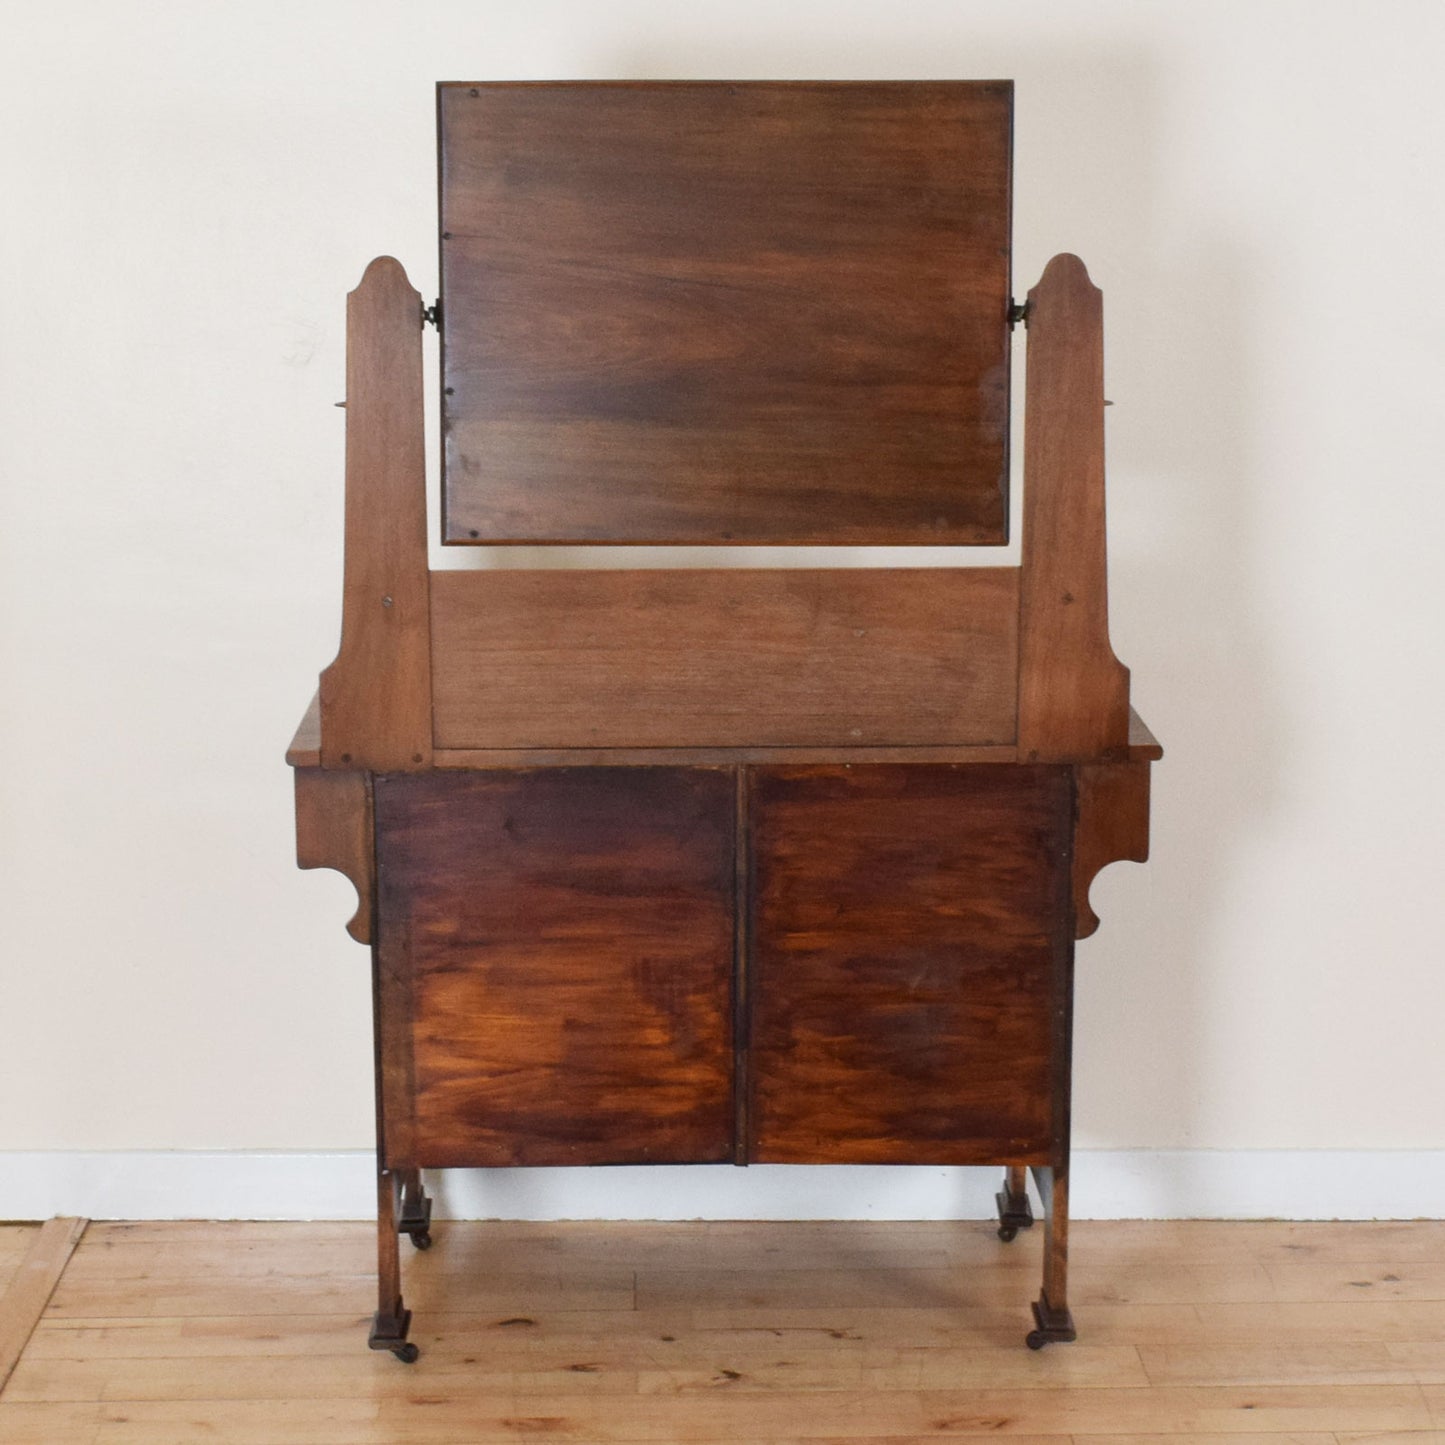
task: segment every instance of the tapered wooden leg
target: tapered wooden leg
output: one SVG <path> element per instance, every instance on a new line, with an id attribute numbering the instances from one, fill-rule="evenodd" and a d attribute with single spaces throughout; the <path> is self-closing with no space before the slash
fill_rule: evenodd
<path id="1" fill-rule="evenodd" d="M 1068 1165 L 1038 1167 L 1034 1171 L 1044 1209 L 1045 1220 L 1043 1282 L 1040 1298 L 1033 1306 L 1036 1328 L 1027 1335 L 1026 1342 L 1031 1349 L 1039 1349 L 1049 1342 L 1067 1342 L 1076 1339 L 1076 1330 L 1067 1303 L 1068 1213 Z"/>
<path id="2" fill-rule="evenodd" d="M 408 1235 L 414 1247 L 420 1250 L 428 1249 L 433 1242 L 429 1227 L 432 1213 L 432 1201 L 423 1188 L 419 1170 L 397 1171 L 400 1191 L 400 1208 L 397 1227 L 399 1233 Z"/>
<path id="3" fill-rule="evenodd" d="M 419 1356 L 418 1347 L 407 1340 L 411 1312 L 403 1307 L 401 1292 L 398 1217 L 400 1176 L 392 1171 L 378 1169 L 378 1305 L 368 1342 L 372 1349 L 392 1351 L 402 1362 L 413 1363 Z"/>
<path id="4" fill-rule="evenodd" d="M 998 1237 L 1008 1243 L 1015 1238 L 1019 1230 L 1031 1228 L 1034 1220 L 1027 1193 L 1027 1171 L 1025 1166 L 1010 1166 L 1006 1170 L 1003 1189 L 995 1195 L 999 1221 Z"/>

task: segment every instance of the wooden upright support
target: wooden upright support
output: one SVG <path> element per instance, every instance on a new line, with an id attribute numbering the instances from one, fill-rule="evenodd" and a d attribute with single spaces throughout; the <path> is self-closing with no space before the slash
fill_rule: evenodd
<path id="1" fill-rule="evenodd" d="M 1055 256 L 1028 297 L 1027 390 L 1025 437 L 1018 741 L 1020 761 L 1091 761 L 1120 754 L 1129 741 L 1129 673 L 1113 654 L 1108 635 L 1105 539 L 1102 298 L 1076 255 Z"/>
<path id="2" fill-rule="evenodd" d="M 348 299 L 345 548 L 342 642 L 337 658 L 320 678 L 322 767 L 404 772 L 430 765 L 432 759 L 429 588 L 427 553 L 422 370 L 422 302 L 398 261 L 386 256 L 373 261 Z"/>

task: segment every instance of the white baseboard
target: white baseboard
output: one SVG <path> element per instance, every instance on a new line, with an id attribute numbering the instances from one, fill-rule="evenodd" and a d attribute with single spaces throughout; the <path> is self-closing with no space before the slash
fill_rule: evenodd
<path id="1" fill-rule="evenodd" d="M 719 1165 L 446 1171 L 427 1175 L 439 1217 L 478 1219 L 935 1219 L 991 1217 L 997 1169 Z M 1070 1185 L 1074 1218 L 1199 1218 L 1380 1219 L 1445 1217 L 1445 1151 L 1093 1151 L 1075 1152 Z M 23 1152 L 0 1153 L 0 1219 L 23 1220 L 72 1214 L 101 1219 L 367 1219 L 374 1210 L 373 1157 L 370 1152 Z"/>

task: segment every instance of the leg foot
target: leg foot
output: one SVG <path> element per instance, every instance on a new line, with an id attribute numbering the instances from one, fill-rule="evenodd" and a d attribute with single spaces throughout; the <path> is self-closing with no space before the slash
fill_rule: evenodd
<path id="1" fill-rule="evenodd" d="M 378 1215 L 377 1219 L 378 1275 L 377 1307 L 368 1339 L 370 1349 L 391 1351 L 404 1363 L 414 1362 L 419 1354 L 418 1348 L 406 1340 L 412 1313 L 402 1303 L 400 1264 L 398 1239 L 402 1214 L 399 1198 L 403 1182 L 409 1178 L 419 1191 L 419 1177 L 414 1170 L 408 1175 L 382 1169 L 378 1169 Z"/>
<path id="2" fill-rule="evenodd" d="M 1055 1309 L 1049 1303 L 1046 1295 L 1041 1295 L 1040 1299 L 1031 1305 L 1037 1327 L 1026 1336 L 1026 1344 L 1032 1350 L 1040 1350 L 1048 1343 L 1073 1341 L 1078 1337 L 1069 1309 Z"/>
<path id="3" fill-rule="evenodd" d="M 1067 1304 L 1068 1228 L 1068 1168 L 1066 1159 L 1054 1165 L 1035 1167 L 1034 1174 L 1043 1207 L 1044 1239 L 1043 1281 L 1039 1298 L 1032 1308 L 1037 1328 L 1027 1336 L 1026 1344 L 1036 1350 L 1051 1342 L 1066 1342 L 1076 1339 L 1075 1326 Z"/>
<path id="4" fill-rule="evenodd" d="M 370 1349 L 390 1351 L 403 1363 L 414 1363 L 419 1356 L 419 1348 L 407 1339 L 411 1315 L 410 1311 L 400 1307 L 399 1300 L 393 1313 L 378 1311 L 374 1317 L 368 1340 Z"/>
<path id="5" fill-rule="evenodd" d="M 1016 1237 L 1019 1230 L 1031 1228 L 1034 1220 L 1026 1189 L 1026 1176 L 1024 1168 L 1011 1166 L 1006 1171 L 1003 1189 L 995 1195 L 999 1221 L 998 1237 L 1005 1242 L 1010 1242 Z"/>

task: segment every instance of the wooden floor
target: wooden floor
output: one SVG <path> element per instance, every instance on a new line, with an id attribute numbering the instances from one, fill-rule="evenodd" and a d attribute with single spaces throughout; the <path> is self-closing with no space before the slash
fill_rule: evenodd
<path id="1" fill-rule="evenodd" d="M 0 1440 L 7 1445 L 151 1445 L 219 1441 L 232 1445 L 484 1445 L 488 1442 L 901 1442 L 1008 1438 L 1012 1445 L 1136 1445 L 1145 1440 L 1242 1445 L 1420 1445 L 1445 1441 L 1445 1224 L 1076 1224 L 1073 1306 L 1081 1339 L 1033 1354 L 1022 1344 L 1038 1276 L 1040 1230 L 1004 1246 L 987 1223 L 947 1224 L 438 1224 L 434 1249 L 404 1259 L 420 1362 L 410 1367 L 364 1348 L 372 1291 L 372 1230 L 357 1224 L 91 1224 L 0 1397 Z M 31 1239 L 23 1227 L 0 1227 L 0 1287 Z"/>

